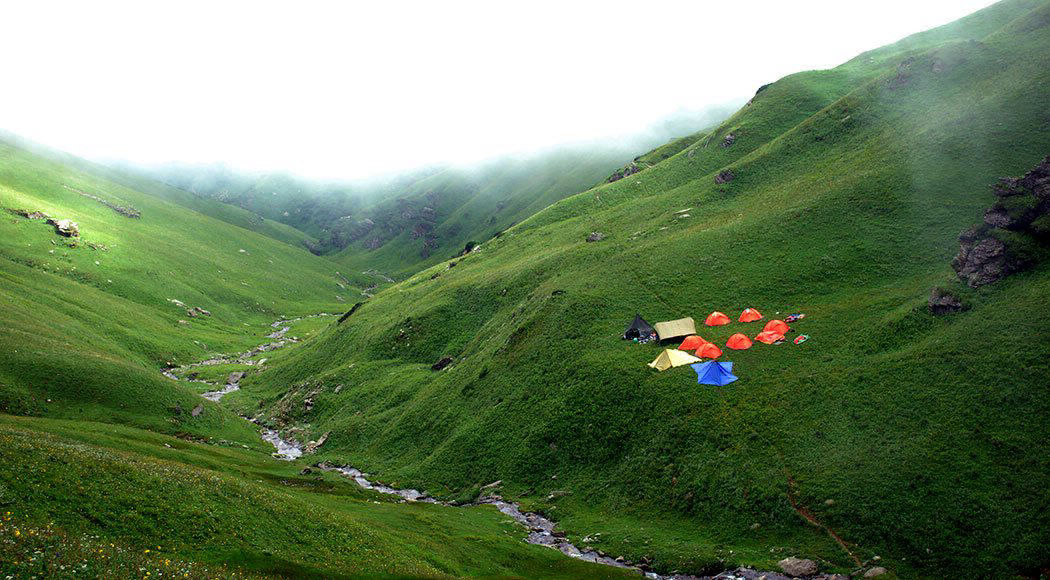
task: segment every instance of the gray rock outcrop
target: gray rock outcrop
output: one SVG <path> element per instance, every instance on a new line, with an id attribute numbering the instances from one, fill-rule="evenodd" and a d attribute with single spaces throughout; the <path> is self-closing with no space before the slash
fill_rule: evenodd
<path id="1" fill-rule="evenodd" d="M 818 570 L 818 566 L 813 560 L 805 559 L 801 559 L 794 557 L 788 557 L 778 562 L 778 566 L 787 574 L 793 576 L 808 576 L 815 575 Z"/>
<path id="2" fill-rule="evenodd" d="M 1047 157 L 1030 172 L 1019 178 L 1002 178 L 992 189 L 998 199 L 984 214 L 982 223 L 967 229 L 959 235 L 960 249 L 951 264 L 959 278 L 974 288 L 995 282 L 1015 272 L 1030 267 L 1035 260 L 1031 249 L 1046 245 L 1050 236 L 1050 157 Z"/>

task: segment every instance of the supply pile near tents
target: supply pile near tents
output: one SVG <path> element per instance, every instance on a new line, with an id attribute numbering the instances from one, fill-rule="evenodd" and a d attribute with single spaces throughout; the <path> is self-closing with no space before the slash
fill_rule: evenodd
<path id="1" fill-rule="evenodd" d="M 662 371 L 675 367 L 700 362 L 699 358 L 682 351 L 674 349 L 664 349 L 657 358 L 648 365 L 652 368 Z"/>

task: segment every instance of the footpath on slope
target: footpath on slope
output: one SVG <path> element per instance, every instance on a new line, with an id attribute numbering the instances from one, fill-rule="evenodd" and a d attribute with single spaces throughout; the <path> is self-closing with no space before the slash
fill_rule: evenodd
<path id="1" fill-rule="evenodd" d="M 790 580 L 795 577 L 771 571 L 760 571 L 743 567 L 723 572 L 713 576 L 699 576 L 680 574 L 662 575 L 645 569 L 646 565 L 636 565 L 622 558 L 614 558 L 590 547 L 579 548 L 567 540 L 564 532 L 554 530 L 557 523 L 537 513 L 522 511 L 519 503 L 507 501 L 497 494 L 489 493 L 468 504 L 455 504 L 438 500 L 418 490 L 395 488 L 367 480 L 367 474 L 351 466 L 337 466 L 327 462 L 313 465 L 319 469 L 337 473 L 349 479 L 362 488 L 385 494 L 399 496 L 404 502 L 419 502 L 454 508 L 492 505 L 528 530 L 527 543 L 555 549 L 570 557 L 593 563 L 634 571 L 652 580 Z M 266 339 L 277 339 L 239 354 L 221 356 L 181 366 L 174 370 L 182 371 L 203 366 L 234 363 L 257 366 L 266 360 L 250 361 L 251 357 L 299 342 L 293 338 L 283 338 L 289 329 L 288 324 L 308 318 L 338 315 L 325 313 L 294 318 L 276 320 L 270 327 L 281 329 L 268 335 Z M 273 455 L 277 460 L 290 461 L 298 459 L 303 455 L 303 448 L 297 441 L 283 439 L 278 431 L 261 425 L 257 419 L 242 417 L 261 427 L 260 437 L 275 447 Z M 239 390 L 239 377 L 231 377 L 221 389 L 202 393 L 203 398 L 217 402 L 226 394 Z M 837 574 L 815 574 L 805 577 L 814 580 L 848 580 L 848 576 Z M 217 386 L 214 382 L 179 378 L 171 369 L 162 369 L 162 374 L 171 380 L 206 383 Z"/>

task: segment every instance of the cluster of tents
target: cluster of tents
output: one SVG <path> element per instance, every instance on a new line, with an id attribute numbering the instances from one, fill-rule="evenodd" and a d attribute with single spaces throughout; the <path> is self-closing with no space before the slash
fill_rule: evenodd
<path id="1" fill-rule="evenodd" d="M 725 385 L 739 378 L 732 374 L 732 362 L 715 362 L 723 353 L 721 348 L 697 335 L 694 320 L 689 317 L 650 325 L 639 314 L 624 332 L 623 338 L 644 342 L 654 339 L 662 341 L 685 337 L 681 344 L 675 349 L 665 349 L 649 366 L 660 371 L 689 364 L 697 372 L 699 384 Z M 768 344 L 780 344 L 791 330 L 784 320 L 775 319 L 768 322 L 753 339 Z M 742 333 L 735 333 L 726 341 L 726 347 L 735 350 L 747 350 L 753 345 L 752 338 Z M 732 321 L 726 314 L 716 311 L 706 317 L 704 324 L 711 327 L 728 325 Z M 739 322 L 755 322 L 764 318 L 760 312 L 752 308 L 746 308 L 738 318 Z M 786 318 L 793 321 L 800 319 L 805 315 L 794 314 Z M 794 340 L 797 345 L 808 337 L 801 335 Z M 711 359 L 705 363 L 701 359 Z"/>

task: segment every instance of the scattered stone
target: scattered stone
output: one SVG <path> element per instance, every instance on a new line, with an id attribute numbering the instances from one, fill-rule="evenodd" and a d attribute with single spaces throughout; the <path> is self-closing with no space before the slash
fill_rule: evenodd
<path id="1" fill-rule="evenodd" d="M 825 505 L 830 507 L 831 506 L 835 505 L 835 500 L 830 498 L 824 501 Z"/>
<path id="2" fill-rule="evenodd" d="M 453 358 L 450 356 L 445 356 L 438 361 L 432 365 L 431 370 L 436 371 L 440 371 L 447 367 L 453 362 Z"/>
<path id="3" fill-rule="evenodd" d="M 326 442 L 332 432 L 330 431 L 324 433 L 321 437 L 316 440 L 310 441 L 304 446 L 303 451 L 305 453 L 314 453 L 321 446 Z"/>
<path id="4" fill-rule="evenodd" d="M 724 136 L 721 146 L 725 148 L 730 147 L 734 143 L 736 138 L 734 134 L 731 132 Z"/>
<path id="5" fill-rule="evenodd" d="M 719 172 L 716 176 L 714 180 L 715 184 L 721 185 L 729 182 L 735 179 L 735 173 L 731 170 L 727 169 Z"/>
<path id="6" fill-rule="evenodd" d="M 123 206 L 100 197 L 67 185 L 63 185 L 64 188 L 77 193 L 83 196 L 94 200 L 112 209 L 118 213 L 127 217 L 134 218 L 140 218 L 141 214 L 138 210 L 131 206 Z"/>
<path id="7" fill-rule="evenodd" d="M 310 467 L 306 467 L 299 471 L 300 475 L 308 475 L 312 473 L 313 472 L 311 468 Z"/>
<path id="8" fill-rule="evenodd" d="M 750 528 L 752 531 L 760 529 L 761 525 L 760 523 L 756 522 L 750 526 Z"/>
<path id="9" fill-rule="evenodd" d="M 818 566 L 813 560 L 805 559 L 801 559 L 794 557 L 788 557 L 778 562 L 778 566 L 787 574 L 793 576 L 808 576 L 816 574 L 818 570 Z"/>
<path id="10" fill-rule="evenodd" d="M 231 372 L 227 379 L 227 384 L 239 384 L 239 381 L 245 376 L 245 372 L 241 371 Z"/>
<path id="11" fill-rule="evenodd" d="M 168 301 L 172 303 L 178 307 L 185 308 L 186 308 L 186 306 L 182 301 L 175 299 L 173 299 L 169 298 Z"/>
<path id="12" fill-rule="evenodd" d="M 935 315 L 942 315 L 957 312 L 964 310 L 964 305 L 958 297 L 949 291 L 935 286 L 931 291 L 928 301 L 928 307 L 931 313 Z"/>
<path id="13" fill-rule="evenodd" d="M 187 309 L 187 315 L 191 317 L 196 317 L 200 315 L 211 316 L 211 312 L 197 306 Z"/>
<path id="14" fill-rule="evenodd" d="M 67 237 L 79 237 L 80 233 L 78 224 L 68 219 L 57 219 L 47 218 L 47 224 L 54 226 L 57 234 Z"/>
<path id="15" fill-rule="evenodd" d="M 586 239 L 587 242 L 597 242 L 602 240 L 605 238 L 605 234 L 601 232 L 592 232 Z"/>
<path id="16" fill-rule="evenodd" d="M 631 162 L 631 163 L 612 174 L 606 181 L 606 183 L 611 183 L 619 180 L 639 172 L 642 168 L 638 166 L 636 162 Z"/>
<path id="17" fill-rule="evenodd" d="M 864 575 L 865 578 L 872 578 L 887 574 L 888 574 L 888 570 L 885 568 L 880 566 L 876 566 L 868 570 Z"/>
<path id="18" fill-rule="evenodd" d="M 482 490 L 491 489 L 499 486 L 502 484 L 502 480 L 498 480 L 496 481 L 481 487 Z"/>
<path id="19" fill-rule="evenodd" d="M 29 219 L 35 220 L 38 219 L 48 219 L 51 217 L 45 213 L 40 211 L 20 209 L 7 209 L 10 213 Z"/>
<path id="20" fill-rule="evenodd" d="M 198 404 L 191 412 L 191 416 L 193 417 L 197 417 L 203 414 L 204 410 L 204 405 L 202 404 Z"/>

